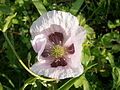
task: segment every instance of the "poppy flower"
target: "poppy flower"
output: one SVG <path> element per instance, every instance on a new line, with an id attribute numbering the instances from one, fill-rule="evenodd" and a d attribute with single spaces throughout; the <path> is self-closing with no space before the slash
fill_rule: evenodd
<path id="1" fill-rule="evenodd" d="M 41 16 L 35 21 L 33 23 L 30 29 L 30 31 L 32 38 L 31 42 L 33 47 L 33 48 L 38 55 L 37 54 L 37 59 L 38 61 L 34 64 L 32 65 L 31 69 L 34 73 L 48 77 L 58 79 L 63 79 L 67 78 L 76 77 L 82 74 L 84 70 L 82 65 L 81 63 L 82 45 L 85 40 L 86 32 L 83 28 L 84 27 L 79 26 L 79 23 L 76 17 L 71 14 L 66 12 L 53 10 L 54 11 L 50 11 L 45 14 Z"/>

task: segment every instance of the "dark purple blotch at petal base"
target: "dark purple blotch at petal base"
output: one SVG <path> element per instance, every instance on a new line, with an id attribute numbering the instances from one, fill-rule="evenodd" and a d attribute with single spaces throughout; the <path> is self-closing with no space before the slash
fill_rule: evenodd
<path id="1" fill-rule="evenodd" d="M 51 64 L 51 67 L 64 66 L 66 66 L 67 65 L 66 58 L 62 57 L 63 58 L 58 58 L 54 60 Z"/>
<path id="2" fill-rule="evenodd" d="M 72 44 L 68 47 L 67 48 L 67 52 L 70 54 L 74 54 L 75 51 L 74 44 Z"/>
<path id="3" fill-rule="evenodd" d="M 55 32 L 51 34 L 47 37 L 49 37 L 49 41 L 50 41 L 55 44 L 58 45 L 58 44 L 62 44 L 64 39 L 63 34 L 59 32 Z"/>
<path id="4" fill-rule="evenodd" d="M 48 49 L 44 49 L 43 53 L 41 55 L 42 57 L 46 57 L 50 56 L 50 50 Z"/>

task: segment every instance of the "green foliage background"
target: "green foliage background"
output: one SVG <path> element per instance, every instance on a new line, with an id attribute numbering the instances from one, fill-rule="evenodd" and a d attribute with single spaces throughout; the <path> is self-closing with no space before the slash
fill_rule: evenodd
<path id="1" fill-rule="evenodd" d="M 0 56 L 0 90 L 49 90 L 47 89 L 54 90 L 120 90 L 120 0 L 31 0 L 0 0 Z M 28 68 L 34 63 L 36 59 L 35 57 L 36 55 L 32 47 L 30 42 L 31 38 L 29 31 L 31 24 L 41 15 L 50 10 L 59 10 L 69 12 L 77 17 L 80 23 L 87 31 L 87 39 L 83 46 L 83 58 L 82 63 L 85 69 L 84 73 L 80 77 L 69 79 L 62 80 L 58 81 L 50 79 L 35 75 L 34 73 L 30 72 Z"/>

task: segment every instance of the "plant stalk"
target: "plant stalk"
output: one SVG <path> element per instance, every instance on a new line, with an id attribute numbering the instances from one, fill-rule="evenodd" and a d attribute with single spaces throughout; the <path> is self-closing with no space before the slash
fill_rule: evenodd
<path id="1" fill-rule="evenodd" d="M 40 80 L 47 81 L 54 81 L 54 79 L 48 79 L 41 77 L 38 75 L 32 72 L 23 62 L 20 58 L 16 51 L 15 50 L 8 37 L 6 33 L 4 31 L 3 34 L 7 42 L 11 48 L 12 50 L 19 62 L 25 69 L 27 71 L 32 75 L 39 78 Z"/>

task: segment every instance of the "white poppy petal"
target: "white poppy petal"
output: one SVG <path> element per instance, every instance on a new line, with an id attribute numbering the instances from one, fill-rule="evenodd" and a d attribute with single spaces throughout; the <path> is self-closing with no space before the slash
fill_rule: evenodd
<path id="1" fill-rule="evenodd" d="M 78 66 L 80 67 L 72 68 L 67 66 L 63 67 L 60 66 L 56 68 L 52 68 L 49 63 L 51 63 L 44 60 L 43 61 L 35 63 L 31 68 L 31 70 L 35 73 L 39 75 L 43 75 L 47 77 L 58 79 L 62 79 L 74 77 L 77 77 L 83 73 L 83 66 L 81 65 Z"/>
<path id="2" fill-rule="evenodd" d="M 85 40 L 86 36 L 86 32 L 83 28 L 79 26 L 79 27 L 76 31 L 76 32 L 75 36 L 72 36 L 66 41 L 64 46 L 67 47 L 68 47 L 72 44 L 74 44 L 75 52 L 74 54 L 70 55 L 68 55 L 68 59 L 69 57 L 70 59 L 68 63 L 71 67 L 75 67 L 79 66 L 80 62 L 81 64 L 82 57 L 81 59 L 82 52 L 82 48 L 83 50 L 82 45 Z"/>
<path id="3" fill-rule="evenodd" d="M 31 39 L 31 41 L 33 48 L 37 54 L 38 52 L 41 53 L 42 53 L 45 47 L 47 39 L 46 41 L 46 38 L 44 37 L 45 36 L 41 34 L 36 36 L 35 37 L 32 41 Z"/>
<path id="4" fill-rule="evenodd" d="M 77 40 L 79 44 L 81 44 L 85 41 L 87 32 L 86 31 L 83 27 L 79 26 L 77 30 L 76 29 L 76 34 L 75 35 Z"/>
<path id="5" fill-rule="evenodd" d="M 75 29 L 76 30 L 79 23 L 78 22 L 77 18 L 71 14 L 69 13 L 58 11 L 57 11 L 53 10 L 55 11 L 50 11 L 47 13 L 38 18 L 36 21 L 34 21 L 30 29 L 30 33 L 31 33 L 33 39 L 36 35 L 37 35 L 41 33 L 41 31 L 45 30 L 50 27 L 50 26 L 56 24 L 54 25 L 59 25 L 64 29 L 66 33 L 71 35 L 72 33 L 73 35 L 72 31 L 73 33 Z"/>
<path id="6" fill-rule="evenodd" d="M 63 79 L 67 78 L 76 77 L 82 74 L 84 70 L 82 65 L 81 63 L 82 57 L 81 59 L 82 51 L 82 45 L 85 40 L 86 35 L 86 31 L 80 26 L 76 17 L 69 13 L 60 11 L 57 11 L 53 10 L 55 11 L 50 11 L 43 15 L 38 18 L 32 25 L 30 29 L 30 32 L 33 40 L 31 41 L 34 49 L 38 54 L 37 56 L 38 62 L 35 63 L 31 68 L 31 70 L 35 73 L 39 75 L 43 75 L 47 77 L 58 79 Z M 50 52 L 48 51 L 46 50 L 50 50 Z M 64 49 L 66 50 L 63 49 L 66 48 L 68 49 Z M 42 36 L 39 35 L 44 35 Z M 70 47 L 68 48 L 66 47 Z M 70 51 L 67 51 L 68 50 Z M 59 56 L 60 55 L 62 56 Z"/>

